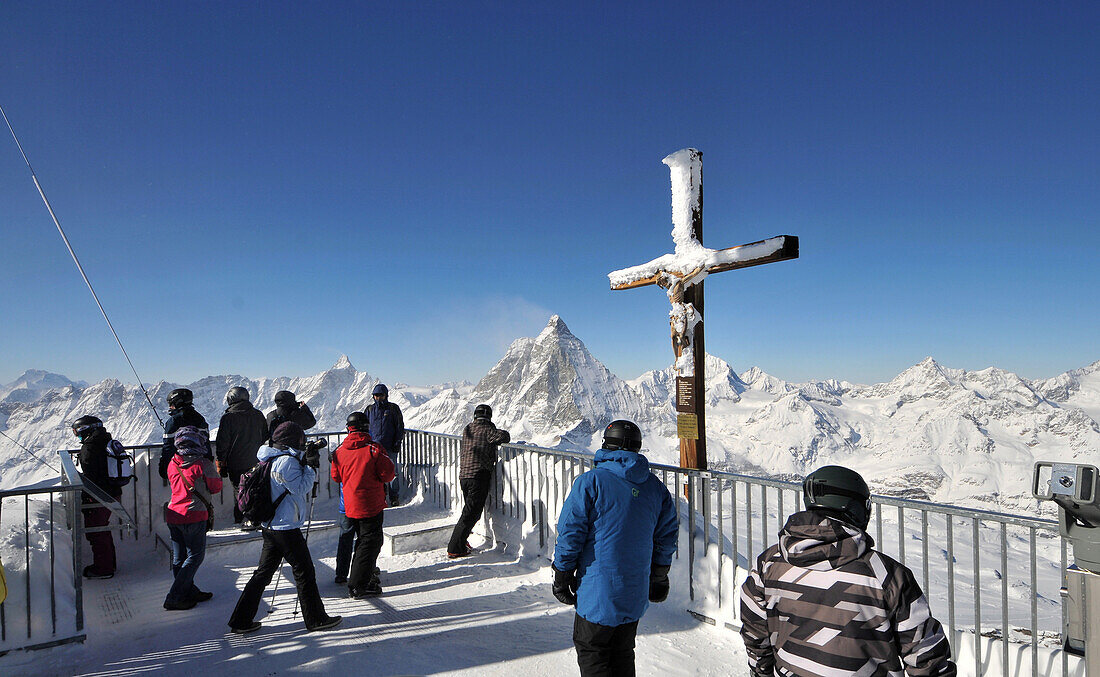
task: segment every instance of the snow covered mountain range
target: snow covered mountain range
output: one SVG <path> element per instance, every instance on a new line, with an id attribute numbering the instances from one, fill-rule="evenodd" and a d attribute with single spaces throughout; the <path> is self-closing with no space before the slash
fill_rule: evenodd
<path id="1" fill-rule="evenodd" d="M 1030 496 L 1031 467 L 1036 460 L 1100 462 L 1100 362 L 1045 380 L 1027 380 L 995 367 L 969 372 L 945 367 L 929 357 L 885 383 L 867 386 L 838 381 L 790 384 L 754 368 L 739 374 L 720 358 L 707 356 L 708 456 L 713 468 L 796 478 L 825 463 L 845 464 L 861 472 L 880 493 L 1015 512 L 1035 509 Z M 407 427 L 449 433 L 459 433 L 479 403 L 493 406 L 495 423 L 512 432 L 513 439 L 563 449 L 596 449 L 602 428 L 615 417 L 635 420 L 642 429 L 650 458 L 675 465 L 679 456 L 671 404 L 675 381 L 671 368 L 646 373 L 631 382 L 618 378 L 599 362 L 556 315 L 537 337 L 516 339 L 503 357 L 477 384 L 461 383 L 422 387 L 390 383 L 391 399 L 403 408 Z M 103 418 L 114 435 L 128 444 L 160 442 L 160 429 L 139 388 L 110 379 L 91 385 L 33 370 L 0 391 L 0 431 L 46 458 L 55 449 L 75 446 L 66 423 L 88 412 Z M 223 396 L 231 385 L 248 387 L 255 405 L 270 411 L 277 390 L 291 390 L 311 406 L 323 431 L 341 429 L 347 412 L 364 408 L 377 379 L 342 357 L 331 369 L 307 378 L 251 379 L 236 375 L 206 377 L 186 386 L 194 390 L 196 407 L 215 428 L 224 409 Z M 9 441 L 0 437 L 0 486 L 17 486 L 53 475 Z M 148 389 L 163 416 L 165 395 L 179 384 L 161 382 Z"/>

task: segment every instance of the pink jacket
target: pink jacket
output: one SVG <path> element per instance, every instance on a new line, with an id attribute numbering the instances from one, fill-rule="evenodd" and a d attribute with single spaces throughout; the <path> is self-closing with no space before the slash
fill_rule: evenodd
<path id="1" fill-rule="evenodd" d="M 202 501 L 194 495 L 197 491 L 203 491 L 209 501 L 210 495 L 221 491 L 223 482 L 211 460 L 205 456 L 176 454 L 170 462 L 167 473 L 171 489 L 171 496 L 166 513 L 166 521 L 170 524 L 188 524 L 208 520 L 208 511 Z"/>

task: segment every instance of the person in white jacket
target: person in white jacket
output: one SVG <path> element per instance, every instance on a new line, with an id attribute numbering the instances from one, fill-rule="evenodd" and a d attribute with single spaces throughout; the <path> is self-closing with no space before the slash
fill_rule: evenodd
<path id="1" fill-rule="evenodd" d="M 273 518 L 262 524 L 263 545 L 258 566 L 243 590 L 228 623 L 232 633 L 243 634 L 259 630 L 262 624 L 254 620 L 263 592 L 284 559 L 291 565 L 307 631 L 325 630 L 338 626 L 341 616 L 329 616 L 326 612 L 317 587 L 315 569 L 301 527 L 309 514 L 308 496 L 316 479 L 319 456 L 316 450 L 305 451 L 305 433 L 297 423 L 286 422 L 279 425 L 272 435 L 272 446 L 261 447 L 256 455 L 259 461 L 271 460 L 271 493 L 273 500 L 286 494 L 279 503 Z"/>

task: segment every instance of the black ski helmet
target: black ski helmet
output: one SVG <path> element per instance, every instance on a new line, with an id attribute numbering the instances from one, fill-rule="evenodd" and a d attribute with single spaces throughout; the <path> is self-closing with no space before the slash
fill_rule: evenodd
<path id="1" fill-rule="evenodd" d="M 481 404 L 476 406 L 473 414 L 475 419 L 482 419 L 491 420 L 493 412 L 491 406 L 486 404 Z"/>
<path id="2" fill-rule="evenodd" d="M 294 393 L 286 390 L 282 390 L 277 392 L 274 397 L 274 401 L 277 406 L 292 407 L 296 402 L 296 397 Z"/>
<path id="3" fill-rule="evenodd" d="M 346 426 L 349 431 L 367 432 L 369 428 L 369 420 L 365 413 L 356 411 L 348 415 L 346 419 Z"/>
<path id="4" fill-rule="evenodd" d="M 605 428 L 602 449 L 611 450 L 623 450 L 636 452 L 641 449 L 642 437 L 641 432 L 637 425 L 627 420 L 614 420 Z"/>
<path id="5" fill-rule="evenodd" d="M 231 405 L 240 402 L 246 402 L 250 400 L 250 395 L 247 389 L 239 386 L 235 386 L 230 388 L 225 397 L 226 404 Z"/>
<path id="6" fill-rule="evenodd" d="M 97 417 L 90 415 L 86 415 L 80 417 L 73 422 L 71 426 L 75 435 L 82 440 L 97 429 L 103 427 L 103 422 Z"/>
<path id="7" fill-rule="evenodd" d="M 193 403 L 193 395 L 192 391 L 186 388 L 178 388 L 171 391 L 166 398 L 170 408 L 178 409 Z"/>
<path id="8" fill-rule="evenodd" d="M 840 466 L 823 466 L 808 475 L 803 482 L 803 500 L 806 508 L 824 510 L 835 514 L 843 520 L 861 529 L 866 529 L 871 513 L 870 490 L 863 478 L 856 471 Z"/>

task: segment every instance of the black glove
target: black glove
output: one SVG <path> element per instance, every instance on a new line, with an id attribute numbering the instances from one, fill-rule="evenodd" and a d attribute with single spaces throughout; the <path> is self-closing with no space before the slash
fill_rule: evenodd
<path id="1" fill-rule="evenodd" d="M 552 591 L 556 599 L 563 604 L 575 606 L 577 602 L 576 596 L 577 582 L 573 571 L 567 572 L 561 571 L 552 566 L 553 574 L 553 578 Z"/>
<path id="2" fill-rule="evenodd" d="M 670 569 L 670 565 L 652 565 L 651 570 L 649 592 L 648 598 L 650 602 L 659 603 L 665 601 L 669 595 L 670 585 L 668 574 Z"/>

